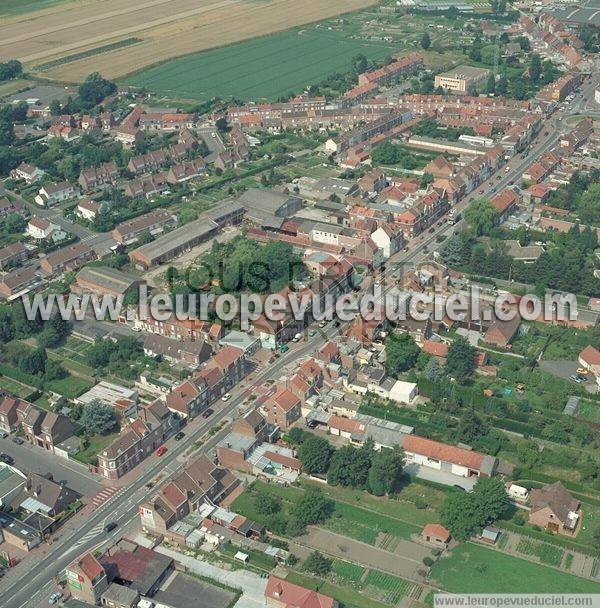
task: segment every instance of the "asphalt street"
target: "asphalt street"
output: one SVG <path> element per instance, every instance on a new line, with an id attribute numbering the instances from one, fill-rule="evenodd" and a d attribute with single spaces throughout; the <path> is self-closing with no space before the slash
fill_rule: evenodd
<path id="1" fill-rule="evenodd" d="M 8 438 L 0 438 L 0 453 L 5 453 L 13 457 L 15 467 L 27 474 L 31 472 L 43 474 L 51 473 L 55 481 L 66 481 L 68 486 L 83 496 L 97 492 L 101 487 L 98 477 L 89 472 L 85 466 L 76 461 L 64 459 L 38 447 L 33 446 L 27 442 L 18 445 Z"/>

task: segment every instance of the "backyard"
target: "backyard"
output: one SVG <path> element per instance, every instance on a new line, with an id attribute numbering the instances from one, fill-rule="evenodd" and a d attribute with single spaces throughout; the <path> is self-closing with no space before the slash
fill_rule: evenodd
<path id="1" fill-rule="evenodd" d="M 440 559 L 432 569 L 431 578 L 449 592 L 464 593 L 600 593 L 600 584 L 565 573 L 543 565 L 536 564 L 472 543 L 465 543 L 452 550 L 451 554 Z"/>

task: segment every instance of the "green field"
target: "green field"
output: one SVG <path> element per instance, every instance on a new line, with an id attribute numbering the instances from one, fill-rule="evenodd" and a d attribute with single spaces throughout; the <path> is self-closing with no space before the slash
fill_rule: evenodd
<path id="1" fill-rule="evenodd" d="M 389 604 L 396 605 L 404 597 L 409 594 L 414 586 L 413 584 L 398 577 L 393 576 L 389 574 L 373 570 L 370 570 L 365 579 L 364 583 L 367 588 L 367 593 L 374 591 L 377 598 Z"/>
<path id="2" fill-rule="evenodd" d="M 525 555 L 537 556 L 542 563 L 560 567 L 564 553 L 563 549 L 544 543 L 539 543 L 528 538 L 522 537 L 519 541 L 516 548 L 517 551 Z"/>
<path id="3" fill-rule="evenodd" d="M 123 80 L 126 84 L 146 88 L 158 94 L 183 99 L 209 100 L 214 97 L 234 97 L 239 100 L 274 99 L 291 92 L 300 93 L 307 85 L 318 82 L 331 73 L 349 71 L 352 57 L 361 52 L 372 60 L 382 59 L 398 51 L 400 47 L 380 42 L 367 42 L 348 38 L 342 31 L 328 31 L 324 25 L 318 28 L 313 26 L 309 29 L 296 29 L 182 57 L 131 75 Z"/>
<path id="4" fill-rule="evenodd" d="M 453 593 L 600 593 L 600 584 L 521 559 L 472 543 L 465 543 L 452 550 L 450 557 L 444 557 L 437 562 L 431 572 L 431 577 L 447 591 Z"/>
<path id="5" fill-rule="evenodd" d="M 16 15 L 47 8 L 65 1 L 67 0 L 0 0 L 0 16 L 9 16 Z"/>

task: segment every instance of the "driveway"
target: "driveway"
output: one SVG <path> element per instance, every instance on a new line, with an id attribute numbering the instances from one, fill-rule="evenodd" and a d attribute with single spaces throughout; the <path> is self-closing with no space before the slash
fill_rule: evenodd
<path id="1" fill-rule="evenodd" d="M 64 459 L 40 448 L 34 447 L 27 443 L 19 445 L 7 438 L 0 438 L 0 452 L 6 453 L 13 457 L 15 461 L 13 466 L 25 473 L 34 472 L 42 474 L 51 473 L 55 481 L 66 480 L 69 487 L 84 496 L 95 493 L 102 487 L 96 476 L 89 472 L 85 466 L 75 461 Z"/>
<path id="2" fill-rule="evenodd" d="M 406 465 L 404 470 L 408 475 L 429 481 L 438 483 L 449 486 L 459 486 L 463 488 L 467 491 L 471 491 L 477 481 L 477 477 L 471 477 L 467 478 L 458 476 L 447 472 L 437 470 L 411 463 L 411 464 Z"/>
<path id="3" fill-rule="evenodd" d="M 154 550 L 168 556 L 181 563 L 190 571 L 201 576 L 210 578 L 230 587 L 242 590 L 243 594 L 235 608 L 264 608 L 264 593 L 266 588 L 267 580 L 254 573 L 242 569 L 233 571 L 224 570 L 211 564 L 180 553 L 159 545 Z"/>
<path id="4" fill-rule="evenodd" d="M 542 359 L 539 363 L 540 369 L 558 377 L 569 380 L 571 375 L 576 374 L 580 365 L 577 361 L 569 360 L 546 360 Z M 593 376 L 591 379 L 587 377 L 587 381 L 579 386 L 584 386 L 589 393 L 597 393 L 598 388 L 594 381 Z M 574 387 L 579 385 L 571 380 Z"/>
<path id="5" fill-rule="evenodd" d="M 232 593 L 208 584 L 193 577 L 182 573 L 174 573 L 154 596 L 153 599 L 162 604 L 176 608 L 227 608 L 236 596 Z"/>

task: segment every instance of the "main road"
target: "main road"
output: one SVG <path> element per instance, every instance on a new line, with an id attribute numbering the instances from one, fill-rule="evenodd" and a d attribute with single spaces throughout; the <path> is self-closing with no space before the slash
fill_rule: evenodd
<path id="1" fill-rule="evenodd" d="M 143 470 L 137 480 L 123 489 L 110 501 L 95 511 L 75 530 L 55 540 L 47 553 L 38 558 L 29 557 L 22 566 L 25 570 L 18 581 L 0 581 L 0 593 L 3 608 L 23 608 L 28 605 L 35 606 L 40 595 L 49 591 L 53 578 L 60 574 L 75 557 L 91 549 L 112 542 L 136 518 L 140 504 L 157 491 L 158 484 L 150 490 L 145 486 L 163 472 L 167 478 L 184 467 L 183 456 L 190 447 L 219 422 L 228 421 L 220 431 L 205 442 L 196 453 L 210 453 L 230 429 L 230 418 L 243 403 L 248 384 L 244 382 L 236 390 L 231 400 L 181 441 L 175 445 L 162 457 Z M 594 82 L 587 82 L 569 111 L 562 108 L 545 125 L 525 158 L 516 157 L 509 162 L 509 170 L 499 180 L 493 177 L 484 184 L 481 196 L 485 196 L 519 180 L 525 168 L 536 158 L 544 154 L 555 145 L 559 138 L 563 119 L 569 114 L 574 114 L 587 103 L 594 90 Z M 305 344 L 282 355 L 272 364 L 255 374 L 252 380 L 253 385 L 270 380 L 277 380 L 286 366 L 291 365 L 300 358 L 313 352 L 344 329 L 343 325 L 338 329 L 331 323 Z M 398 253 L 389 260 L 384 275 L 392 275 L 395 263 L 414 264 L 421 260 L 439 235 L 447 235 L 457 228 L 442 222 L 434 232 L 413 243 L 411 251 Z M 120 526 L 108 536 L 103 533 L 103 526 L 106 521 L 116 521 Z M 468 199 L 478 195 L 473 193 L 461 206 L 468 204 Z"/>

